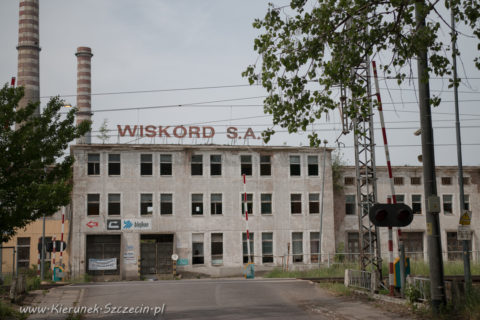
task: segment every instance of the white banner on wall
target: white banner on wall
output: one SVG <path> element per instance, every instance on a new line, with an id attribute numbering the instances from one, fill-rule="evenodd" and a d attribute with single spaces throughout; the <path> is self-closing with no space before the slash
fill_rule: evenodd
<path id="1" fill-rule="evenodd" d="M 89 270 L 116 270 L 117 268 L 117 259 L 115 258 L 111 258 L 109 259 L 89 259 L 89 264 L 88 266 Z"/>

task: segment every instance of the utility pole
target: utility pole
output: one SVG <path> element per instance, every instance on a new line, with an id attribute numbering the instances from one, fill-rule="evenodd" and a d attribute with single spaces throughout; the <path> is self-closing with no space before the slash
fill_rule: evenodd
<path id="1" fill-rule="evenodd" d="M 438 313 L 440 306 L 446 304 L 444 282 L 444 274 L 441 243 L 439 219 L 438 215 L 440 211 L 439 199 L 437 195 L 433 134 L 430 99 L 427 49 L 422 42 L 418 47 L 417 67 L 418 71 L 419 101 L 421 130 L 424 185 L 424 192 L 426 203 L 426 210 L 427 236 L 430 276 L 431 298 L 432 308 L 435 313 Z M 422 33 L 425 27 L 425 18 L 427 9 L 423 0 L 416 0 L 415 5 L 416 22 L 417 28 L 416 33 Z"/>
<path id="2" fill-rule="evenodd" d="M 324 197 L 325 177 L 326 153 L 326 144 L 329 142 L 325 139 L 323 140 L 324 146 L 323 158 L 322 177 L 322 183 L 321 202 L 320 219 L 319 240 L 319 256 L 318 260 L 319 266 L 321 265 L 322 255 L 322 248 L 321 250 L 322 242 L 323 222 L 324 201 Z"/>
<path id="3" fill-rule="evenodd" d="M 456 137 L 457 147 L 458 175 L 458 179 L 460 199 L 460 215 L 463 215 L 465 208 L 463 173 L 463 166 L 462 155 L 461 138 L 460 127 L 459 112 L 457 76 L 457 70 L 456 57 L 457 53 L 456 42 L 457 34 L 456 36 L 455 23 L 454 2 L 450 0 L 451 8 L 451 26 L 452 32 L 451 36 L 452 42 L 452 60 L 454 84 L 455 116 Z M 465 286 L 468 293 L 471 285 L 470 255 L 469 254 L 469 240 L 463 240 L 462 242 L 463 248 L 464 276 Z"/>

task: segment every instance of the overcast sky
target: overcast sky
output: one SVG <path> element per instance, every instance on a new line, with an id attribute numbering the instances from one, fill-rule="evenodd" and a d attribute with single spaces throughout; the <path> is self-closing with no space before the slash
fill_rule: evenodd
<path id="1" fill-rule="evenodd" d="M 258 134 L 271 123 L 271 118 L 263 114 L 262 101 L 266 91 L 258 86 L 244 86 L 248 83 L 240 74 L 245 68 L 256 61 L 257 56 L 253 49 L 253 41 L 257 33 L 252 27 L 253 20 L 264 16 L 269 1 L 279 6 L 284 5 L 289 1 L 245 0 L 241 1 L 221 0 L 192 1 L 139 0 L 42 0 L 40 6 L 40 85 L 43 105 L 49 96 L 59 94 L 68 102 L 75 105 L 76 87 L 76 58 L 74 54 L 78 46 L 92 47 L 92 90 L 94 94 L 138 91 L 227 86 L 235 86 L 230 88 L 165 91 L 142 93 L 96 95 L 92 96 L 93 130 L 97 131 L 106 118 L 113 137 L 108 142 L 117 143 L 117 124 L 170 126 L 185 125 L 214 126 L 216 134 L 213 140 L 142 138 L 138 143 L 194 143 L 243 144 L 247 141 L 226 139 L 226 127 L 236 126 L 243 135 L 249 126 Z M 384 106 L 393 165 L 418 165 L 417 156 L 421 153 L 420 138 L 412 134 L 419 126 L 418 104 L 415 89 L 416 81 L 398 87 L 394 81 L 382 81 L 380 85 Z M 471 61 L 478 52 L 474 40 L 462 37 L 459 46 L 463 59 L 458 72 L 465 80 L 460 88 L 460 103 L 464 165 L 480 165 L 480 74 Z M 432 91 L 442 91 L 443 104 L 434 111 L 434 119 L 437 165 L 456 165 L 453 95 L 449 92 L 447 79 L 432 80 Z M 2 46 L 0 53 L 0 81 L 6 84 L 17 72 L 18 12 L 18 0 L 1 0 L 0 5 L 0 39 Z M 320 119 L 314 128 L 329 141 L 329 147 L 339 147 L 334 143 L 341 131 L 338 111 L 332 111 L 329 119 Z M 269 145 L 286 144 L 296 146 L 308 144 L 307 134 L 295 135 L 280 133 L 274 136 Z M 353 137 L 352 134 L 340 138 L 345 161 L 353 165 Z M 377 162 L 380 166 L 385 164 L 379 125 L 376 124 Z M 177 106 L 142 110 L 112 111 L 119 108 L 131 108 L 169 105 Z M 262 144 L 259 140 L 248 140 L 249 144 Z M 93 141 L 98 143 L 97 132 L 93 132 Z M 185 104 L 208 102 L 206 106 Z M 123 138 L 121 143 L 135 140 Z"/>

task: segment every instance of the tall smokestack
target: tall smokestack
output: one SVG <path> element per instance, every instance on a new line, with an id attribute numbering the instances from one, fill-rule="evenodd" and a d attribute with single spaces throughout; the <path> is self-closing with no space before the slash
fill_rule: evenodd
<path id="1" fill-rule="evenodd" d="M 77 109 L 78 107 L 77 116 L 77 124 L 78 124 L 85 120 L 91 120 L 91 58 L 93 55 L 90 47 L 78 47 L 75 55 L 77 56 Z M 77 144 L 91 144 L 91 132 L 87 132 L 84 136 L 77 139 Z"/>
<path id="2" fill-rule="evenodd" d="M 18 86 L 23 86 L 25 90 L 25 94 L 19 103 L 18 108 L 24 108 L 30 102 L 38 102 L 40 99 L 39 62 L 39 55 L 40 51 L 39 42 L 39 0 L 21 0 L 19 6 L 19 36 L 17 49 L 18 51 Z M 37 107 L 36 114 L 40 114 L 40 107 Z"/>

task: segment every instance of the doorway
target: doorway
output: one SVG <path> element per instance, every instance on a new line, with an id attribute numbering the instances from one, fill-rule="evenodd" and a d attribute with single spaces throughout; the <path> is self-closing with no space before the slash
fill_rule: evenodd
<path id="1" fill-rule="evenodd" d="M 174 234 L 150 234 L 146 235 L 141 235 L 140 241 L 141 267 L 141 275 L 158 274 L 166 274 L 172 272 L 172 261 L 171 257 L 173 253 L 174 238 Z"/>

